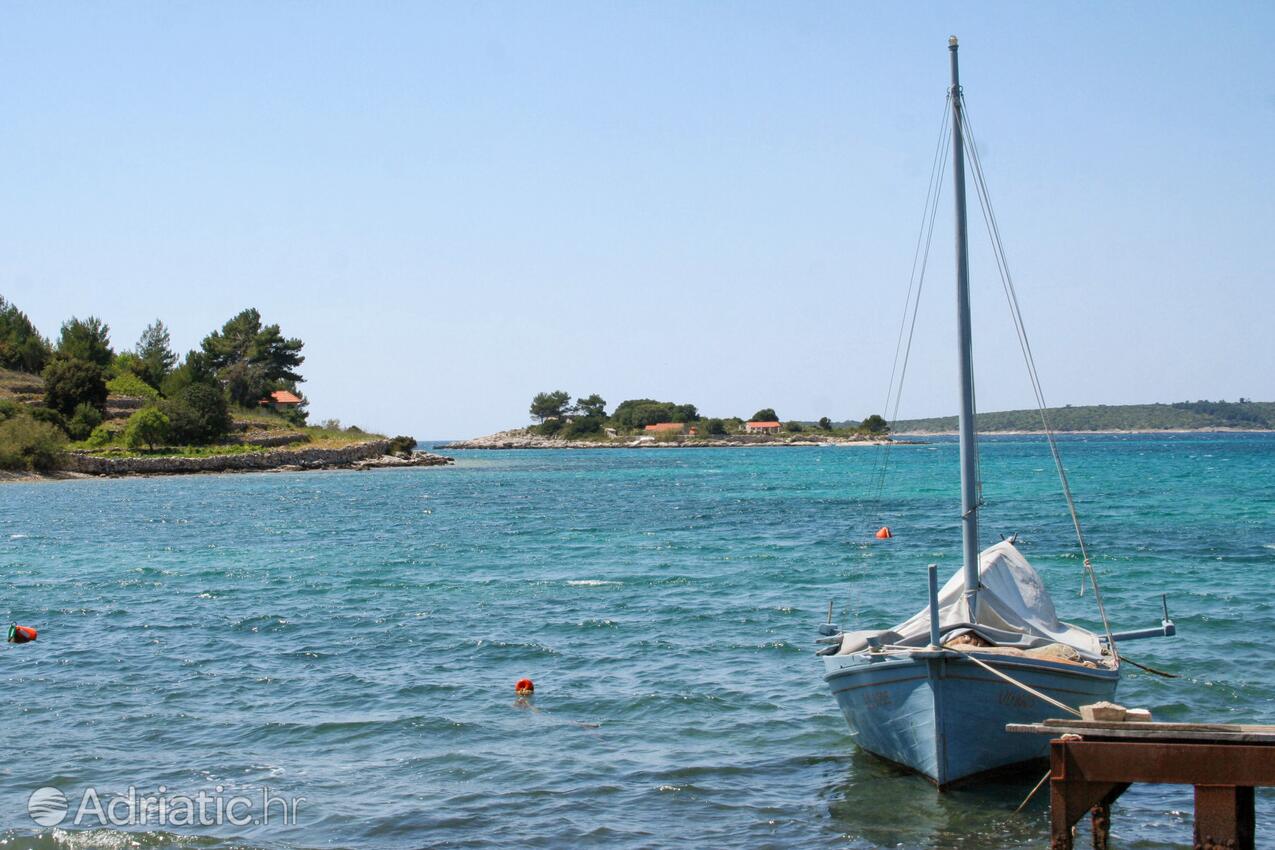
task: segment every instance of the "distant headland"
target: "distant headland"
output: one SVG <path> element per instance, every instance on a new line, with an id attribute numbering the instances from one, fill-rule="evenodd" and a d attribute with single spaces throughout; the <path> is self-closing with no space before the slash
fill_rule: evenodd
<path id="1" fill-rule="evenodd" d="M 168 329 L 159 319 L 146 328 L 133 350 L 114 351 L 109 326 L 97 317 L 66 320 L 55 343 L 45 339 L 23 312 L 0 296 L 0 480 L 54 477 L 178 474 L 209 472 L 399 467 L 448 464 L 449 458 L 413 450 L 417 442 L 407 435 L 390 438 L 332 420 L 311 425 L 300 388 L 303 341 L 283 336 L 278 324 L 265 325 L 256 309 L 243 310 L 204 338 L 200 347 L 179 358 L 171 348 Z"/>
<path id="2" fill-rule="evenodd" d="M 1056 432 L 1095 433 L 1123 433 L 1193 431 L 1275 431 L 1275 402 L 1255 402 L 1245 397 L 1234 402 L 1201 400 L 1162 404 L 1098 405 L 1067 406 L 1047 409 L 1050 426 Z M 979 413 L 975 419 L 980 433 L 1036 433 L 1042 430 L 1041 414 L 1034 409 Z M 894 434 L 933 435 L 955 433 L 957 429 L 957 416 L 901 420 L 891 423 Z"/>
<path id="3" fill-rule="evenodd" d="M 444 443 L 446 449 L 679 448 L 835 445 L 871 445 L 889 441 L 890 427 L 880 415 L 870 415 L 860 422 L 833 423 L 827 416 L 815 422 L 781 421 L 773 408 L 761 408 L 751 418 L 703 416 L 694 404 L 641 399 L 624 400 L 608 415 L 606 401 L 596 393 L 572 402 L 570 393 L 559 391 L 537 393 L 528 409 L 536 424 L 481 437 Z"/>

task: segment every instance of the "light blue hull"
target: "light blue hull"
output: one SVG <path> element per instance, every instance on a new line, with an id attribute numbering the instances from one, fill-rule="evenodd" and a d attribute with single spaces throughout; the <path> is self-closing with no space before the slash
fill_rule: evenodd
<path id="1" fill-rule="evenodd" d="M 828 671 L 825 677 L 858 745 L 866 751 L 920 773 L 942 787 L 982 773 L 1047 757 L 1048 738 L 1005 732 L 1007 723 L 1032 723 L 1061 714 L 1060 710 L 965 659 L 948 654 L 922 653 L 869 661 L 865 655 L 825 657 Z M 1114 698 L 1119 671 L 1086 668 L 1078 665 L 991 654 L 978 654 L 982 660 L 1023 683 L 1073 707 Z"/>

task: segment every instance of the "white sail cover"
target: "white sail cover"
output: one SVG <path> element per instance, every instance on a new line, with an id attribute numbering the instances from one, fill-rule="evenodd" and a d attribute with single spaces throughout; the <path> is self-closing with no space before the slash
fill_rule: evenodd
<path id="1" fill-rule="evenodd" d="M 972 629 L 996 645 L 1028 648 L 1057 643 L 1073 648 L 1083 659 L 1096 661 L 1102 657 L 1102 646 L 1093 632 L 1058 620 L 1054 605 L 1039 575 L 1013 543 L 1003 541 L 984 550 L 980 556 L 977 620 L 971 620 L 965 600 L 963 570 L 958 570 L 939 591 L 940 626 L 972 623 Z M 929 605 L 911 618 L 888 630 L 846 633 L 837 654 L 849 654 L 864 650 L 867 636 L 879 636 L 882 643 L 897 645 L 923 645 L 929 642 Z"/>

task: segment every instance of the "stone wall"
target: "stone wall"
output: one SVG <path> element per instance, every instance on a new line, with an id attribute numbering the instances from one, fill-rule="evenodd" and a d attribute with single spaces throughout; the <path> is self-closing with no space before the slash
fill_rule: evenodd
<path id="1" fill-rule="evenodd" d="M 388 440 L 378 440 L 337 448 L 308 448 L 277 450 L 198 457 L 147 457 L 113 458 L 93 456 L 83 452 L 68 452 L 64 469 L 74 472 L 109 476 L 264 470 L 292 468 L 299 469 L 315 469 L 335 467 L 351 467 L 358 462 L 382 457 L 388 452 Z"/>
<path id="2" fill-rule="evenodd" d="M 311 439 L 309 435 L 301 432 L 252 432 L 246 434 L 227 437 L 226 442 L 244 445 L 255 445 L 265 448 L 269 448 L 306 443 Z"/>

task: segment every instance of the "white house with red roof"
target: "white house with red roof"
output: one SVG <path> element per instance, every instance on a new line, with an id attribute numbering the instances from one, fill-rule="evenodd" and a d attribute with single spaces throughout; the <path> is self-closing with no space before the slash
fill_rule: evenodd
<path id="1" fill-rule="evenodd" d="M 293 393 L 287 390 L 275 390 L 267 397 L 262 399 L 259 404 L 275 411 L 283 411 L 295 409 L 304 401 Z"/>

